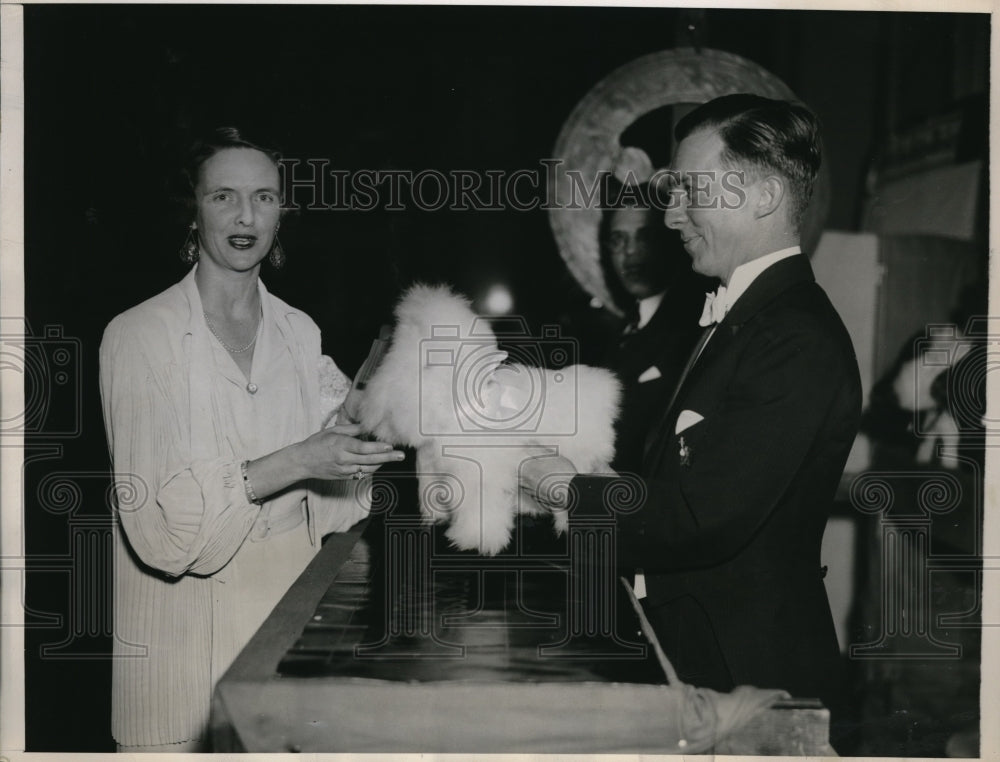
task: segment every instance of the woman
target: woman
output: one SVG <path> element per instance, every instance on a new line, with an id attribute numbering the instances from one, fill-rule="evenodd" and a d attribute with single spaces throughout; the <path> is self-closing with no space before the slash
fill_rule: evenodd
<path id="1" fill-rule="evenodd" d="M 188 173 L 195 204 L 194 220 L 181 257 L 197 263 L 180 283 L 116 317 L 106 329 L 100 352 L 102 402 L 116 478 L 118 505 L 115 565 L 115 657 L 113 665 L 112 731 L 121 751 L 206 751 L 210 695 L 219 678 L 316 551 L 322 533 L 347 529 L 367 513 L 352 480 L 367 476 L 384 463 L 404 457 L 386 443 L 361 441 L 355 424 L 322 429 L 319 394 L 320 332 L 309 316 L 269 294 L 258 277 L 263 258 L 284 258 L 276 238 L 280 214 L 278 156 L 243 139 L 235 129 L 222 129 L 195 147 Z"/>

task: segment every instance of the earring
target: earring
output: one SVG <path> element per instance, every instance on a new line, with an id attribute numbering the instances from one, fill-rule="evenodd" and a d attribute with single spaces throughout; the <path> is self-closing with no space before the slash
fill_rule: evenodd
<path id="1" fill-rule="evenodd" d="M 199 249 L 196 222 L 192 222 L 189 227 L 189 231 L 184 243 L 181 248 L 179 254 L 180 260 L 186 264 L 193 264 L 197 262 L 199 258 Z"/>
<path id="2" fill-rule="evenodd" d="M 271 248 L 268 256 L 268 260 L 272 266 L 276 269 L 282 268 L 286 260 L 286 256 L 278 238 L 278 232 L 280 224 L 275 226 L 275 233 Z"/>

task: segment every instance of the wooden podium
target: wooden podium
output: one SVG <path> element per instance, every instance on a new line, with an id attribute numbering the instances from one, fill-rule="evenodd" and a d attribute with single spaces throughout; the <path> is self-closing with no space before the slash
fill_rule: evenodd
<path id="1" fill-rule="evenodd" d="M 685 686 L 669 686 L 613 569 L 573 563 L 581 550 L 600 553 L 608 538 L 602 527 L 571 528 L 568 538 L 533 546 L 515 535 L 516 550 L 490 558 L 448 550 L 440 532 L 414 518 L 372 518 L 365 527 L 331 537 L 218 684 L 213 700 L 212 735 L 215 752 L 632 753 L 690 753 L 830 755 L 827 711 L 817 702 L 780 702 L 722 740 L 687 740 L 685 726 Z"/>

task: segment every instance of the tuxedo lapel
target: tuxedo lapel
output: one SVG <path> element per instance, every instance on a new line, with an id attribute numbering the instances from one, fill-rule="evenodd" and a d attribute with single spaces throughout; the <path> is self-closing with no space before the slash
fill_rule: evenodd
<path id="1" fill-rule="evenodd" d="M 668 403 L 663 411 L 664 416 L 668 415 L 672 408 L 677 396 L 697 362 L 705 350 L 707 342 L 713 335 L 713 326 L 709 326 L 704 329 L 698 342 L 692 351 L 686 364 L 676 384 Z"/>
<path id="2" fill-rule="evenodd" d="M 675 417 L 676 403 L 684 389 L 695 384 L 705 369 L 711 366 L 713 358 L 724 351 L 738 330 L 737 325 L 728 325 L 725 319 L 717 325 L 705 328 L 701 338 L 695 347 L 656 425 L 649 430 L 644 447 L 644 463 L 654 462 L 659 459 L 663 447 L 667 446 L 672 439 L 673 433 L 670 423 Z"/>
<path id="3" fill-rule="evenodd" d="M 647 468 L 658 461 L 664 448 L 669 445 L 674 436 L 669 423 L 675 416 L 675 409 L 686 387 L 697 383 L 698 377 L 712 365 L 713 358 L 725 352 L 743 326 L 775 298 L 788 289 L 800 283 L 815 281 L 807 256 L 798 254 L 779 261 L 762 272 L 739 298 L 713 332 L 710 326 L 706 329 L 691 355 L 665 408 L 656 425 L 649 430 L 644 447 L 644 462 Z"/>

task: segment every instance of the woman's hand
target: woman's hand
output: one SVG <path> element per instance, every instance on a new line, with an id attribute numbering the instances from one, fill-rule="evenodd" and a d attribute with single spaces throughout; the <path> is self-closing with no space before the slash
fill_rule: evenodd
<path id="1" fill-rule="evenodd" d="M 384 463 L 403 460 L 404 452 L 393 449 L 388 443 L 367 441 L 357 438 L 361 431 L 359 424 L 335 426 L 322 430 L 302 441 L 247 463 L 247 477 L 258 499 L 264 499 L 298 482 L 308 479 L 342 479 L 359 478 L 370 475 Z"/>
<path id="2" fill-rule="evenodd" d="M 362 432 L 361 426 L 357 424 L 339 424 L 318 432 L 294 446 L 292 456 L 303 478 L 336 479 L 358 478 L 369 475 L 385 463 L 399 461 L 404 458 L 404 453 L 393 449 L 392 444 L 376 441 L 367 441 L 357 438 Z"/>

